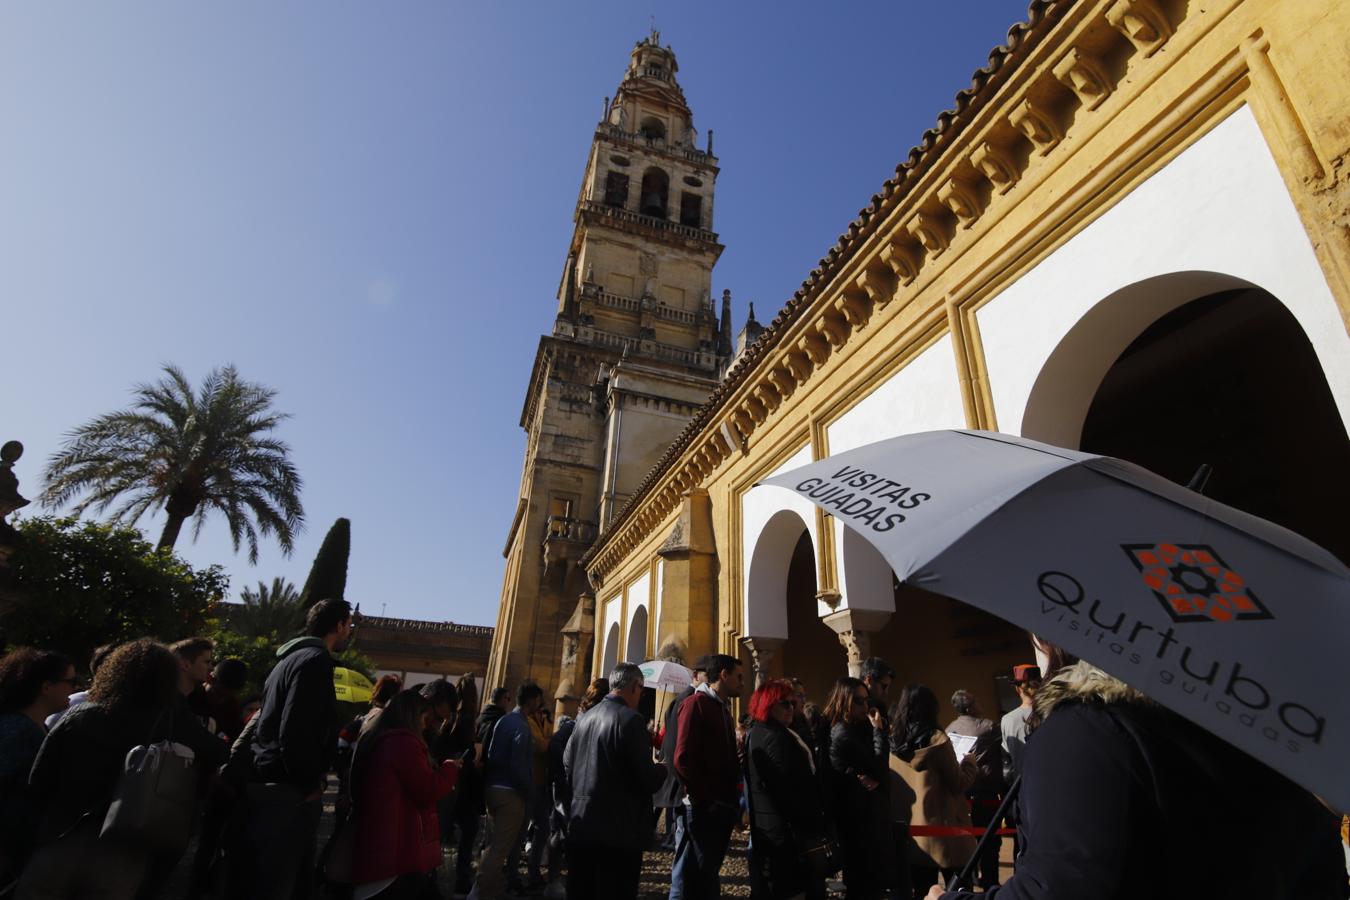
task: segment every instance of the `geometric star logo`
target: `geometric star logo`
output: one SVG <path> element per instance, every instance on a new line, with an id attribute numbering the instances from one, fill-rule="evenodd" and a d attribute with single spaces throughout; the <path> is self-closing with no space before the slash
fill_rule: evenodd
<path id="1" fill-rule="evenodd" d="M 1210 545 L 1158 543 L 1120 545 L 1140 572 L 1143 581 L 1176 622 L 1226 622 L 1274 618 L 1241 576 L 1227 565 Z"/>

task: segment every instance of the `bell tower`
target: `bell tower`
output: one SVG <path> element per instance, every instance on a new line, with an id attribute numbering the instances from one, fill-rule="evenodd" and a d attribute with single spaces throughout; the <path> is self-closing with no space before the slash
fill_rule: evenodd
<path id="1" fill-rule="evenodd" d="M 541 338 L 520 421 L 528 437 L 518 506 L 504 552 L 506 569 L 487 685 L 513 687 L 528 677 L 550 690 L 576 690 L 590 668 L 588 627 L 595 605 L 578 562 L 714 388 L 732 356 L 729 296 L 724 298 L 721 322 L 712 300 L 712 270 L 723 249 L 713 228 L 713 197 L 718 168 L 710 134 L 700 150 L 691 110 L 678 83 L 676 56 L 655 31 L 634 46 L 624 76 L 596 126 L 573 218 L 574 226 L 558 288 L 553 332 Z"/>

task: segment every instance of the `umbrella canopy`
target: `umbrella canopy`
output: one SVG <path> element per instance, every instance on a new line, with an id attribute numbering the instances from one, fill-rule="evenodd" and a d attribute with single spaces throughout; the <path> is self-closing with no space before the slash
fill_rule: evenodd
<path id="1" fill-rule="evenodd" d="M 692 673 L 690 669 L 678 663 L 665 660 L 654 660 L 639 664 L 644 677 L 644 683 L 646 687 L 654 687 L 665 690 L 681 690 L 692 683 Z"/>
<path id="2" fill-rule="evenodd" d="M 335 667 L 333 677 L 336 700 L 346 702 L 367 703 L 372 699 L 374 685 L 364 674 L 358 671 L 342 667 Z"/>
<path id="3" fill-rule="evenodd" d="M 985 431 L 944 431 L 909 435 L 862 447 L 764 481 L 808 498 L 877 548 L 903 582 L 978 606 L 1076 654 L 1275 768 L 1340 808 L 1350 810 L 1350 782 L 1343 770 L 1350 753 L 1350 705 L 1341 658 L 1350 629 L 1350 570 L 1327 551 L 1286 529 L 1206 498 L 1130 463 Z"/>

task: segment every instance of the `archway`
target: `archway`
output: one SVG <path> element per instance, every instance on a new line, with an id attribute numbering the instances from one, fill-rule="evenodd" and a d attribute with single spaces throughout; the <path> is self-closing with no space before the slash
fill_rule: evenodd
<path id="1" fill-rule="evenodd" d="M 663 219 L 667 218 L 669 187 L 669 177 L 664 170 L 654 167 L 647 170 L 643 176 L 640 197 L 640 214 Z"/>
<path id="2" fill-rule="evenodd" d="M 603 658 L 603 662 L 599 676 L 607 678 L 614 668 L 618 660 L 618 654 L 620 639 L 620 625 L 616 622 L 610 626 L 605 642 L 605 648 Z"/>
<path id="3" fill-rule="evenodd" d="M 645 606 L 638 606 L 630 618 L 624 661 L 641 664 L 647 660 L 647 646 L 648 614 Z"/>
<path id="4" fill-rule="evenodd" d="M 1127 459 L 1183 485 L 1203 462 L 1214 470 L 1204 493 L 1211 498 L 1286 526 L 1350 562 L 1350 537 L 1340 516 L 1350 502 L 1350 441 L 1320 364 L 1306 333 L 1286 306 L 1266 290 L 1247 286 L 1202 295 L 1157 317 L 1110 359 L 1086 409 L 1077 446 L 1083 450 Z"/>

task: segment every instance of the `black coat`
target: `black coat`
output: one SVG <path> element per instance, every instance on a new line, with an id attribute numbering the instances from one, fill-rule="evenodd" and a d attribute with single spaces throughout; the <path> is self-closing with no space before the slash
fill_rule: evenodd
<path id="1" fill-rule="evenodd" d="M 571 789 L 571 812 L 568 833 L 570 840 L 634 851 L 642 851 L 650 841 L 652 825 L 652 794 L 665 778 L 665 768 L 652 760 L 651 745 L 644 719 L 616 697 L 610 696 L 581 716 L 564 752 L 564 762 Z"/>
<path id="2" fill-rule="evenodd" d="M 791 847 L 806 843 L 824 834 L 825 826 L 822 793 L 817 775 L 812 768 L 809 748 L 804 748 L 785 726 L 771 720 L 752 724 L 746 740 L 748 786 L 752 813 L 753 842 L 755 846 Z"/>
<path id="3" fill-rule="evenodd" d="M 333 682 L 335 661 L 319 638 L 302 638 L 286 643 L 279 652 L 281 659 L 264 684 L 262 703 L 253 740 L 254 778 L 259 781 L 291 784 L 307 792 L 318 789 L 337 757 L 338 712 Z"/>
<path id="4" fill-rule="evenodd" d="M 969 900 L 1057 900 L 1151 898 L 1166 900 L 1201 897 L 1328 900 L 1349 896 L 1335 818 L 1307 793 L 1282 776 L 1178 716 L 1148 702 L 1130 689 L 1100 674 L 1091 690 L 1061 700 L 1028 741 L 1020 800 L 1024 852 L 1012 878 L 987 894 L 944 894 Z M 1052 683 L 1042 693 L 1062 687 Z"/>

